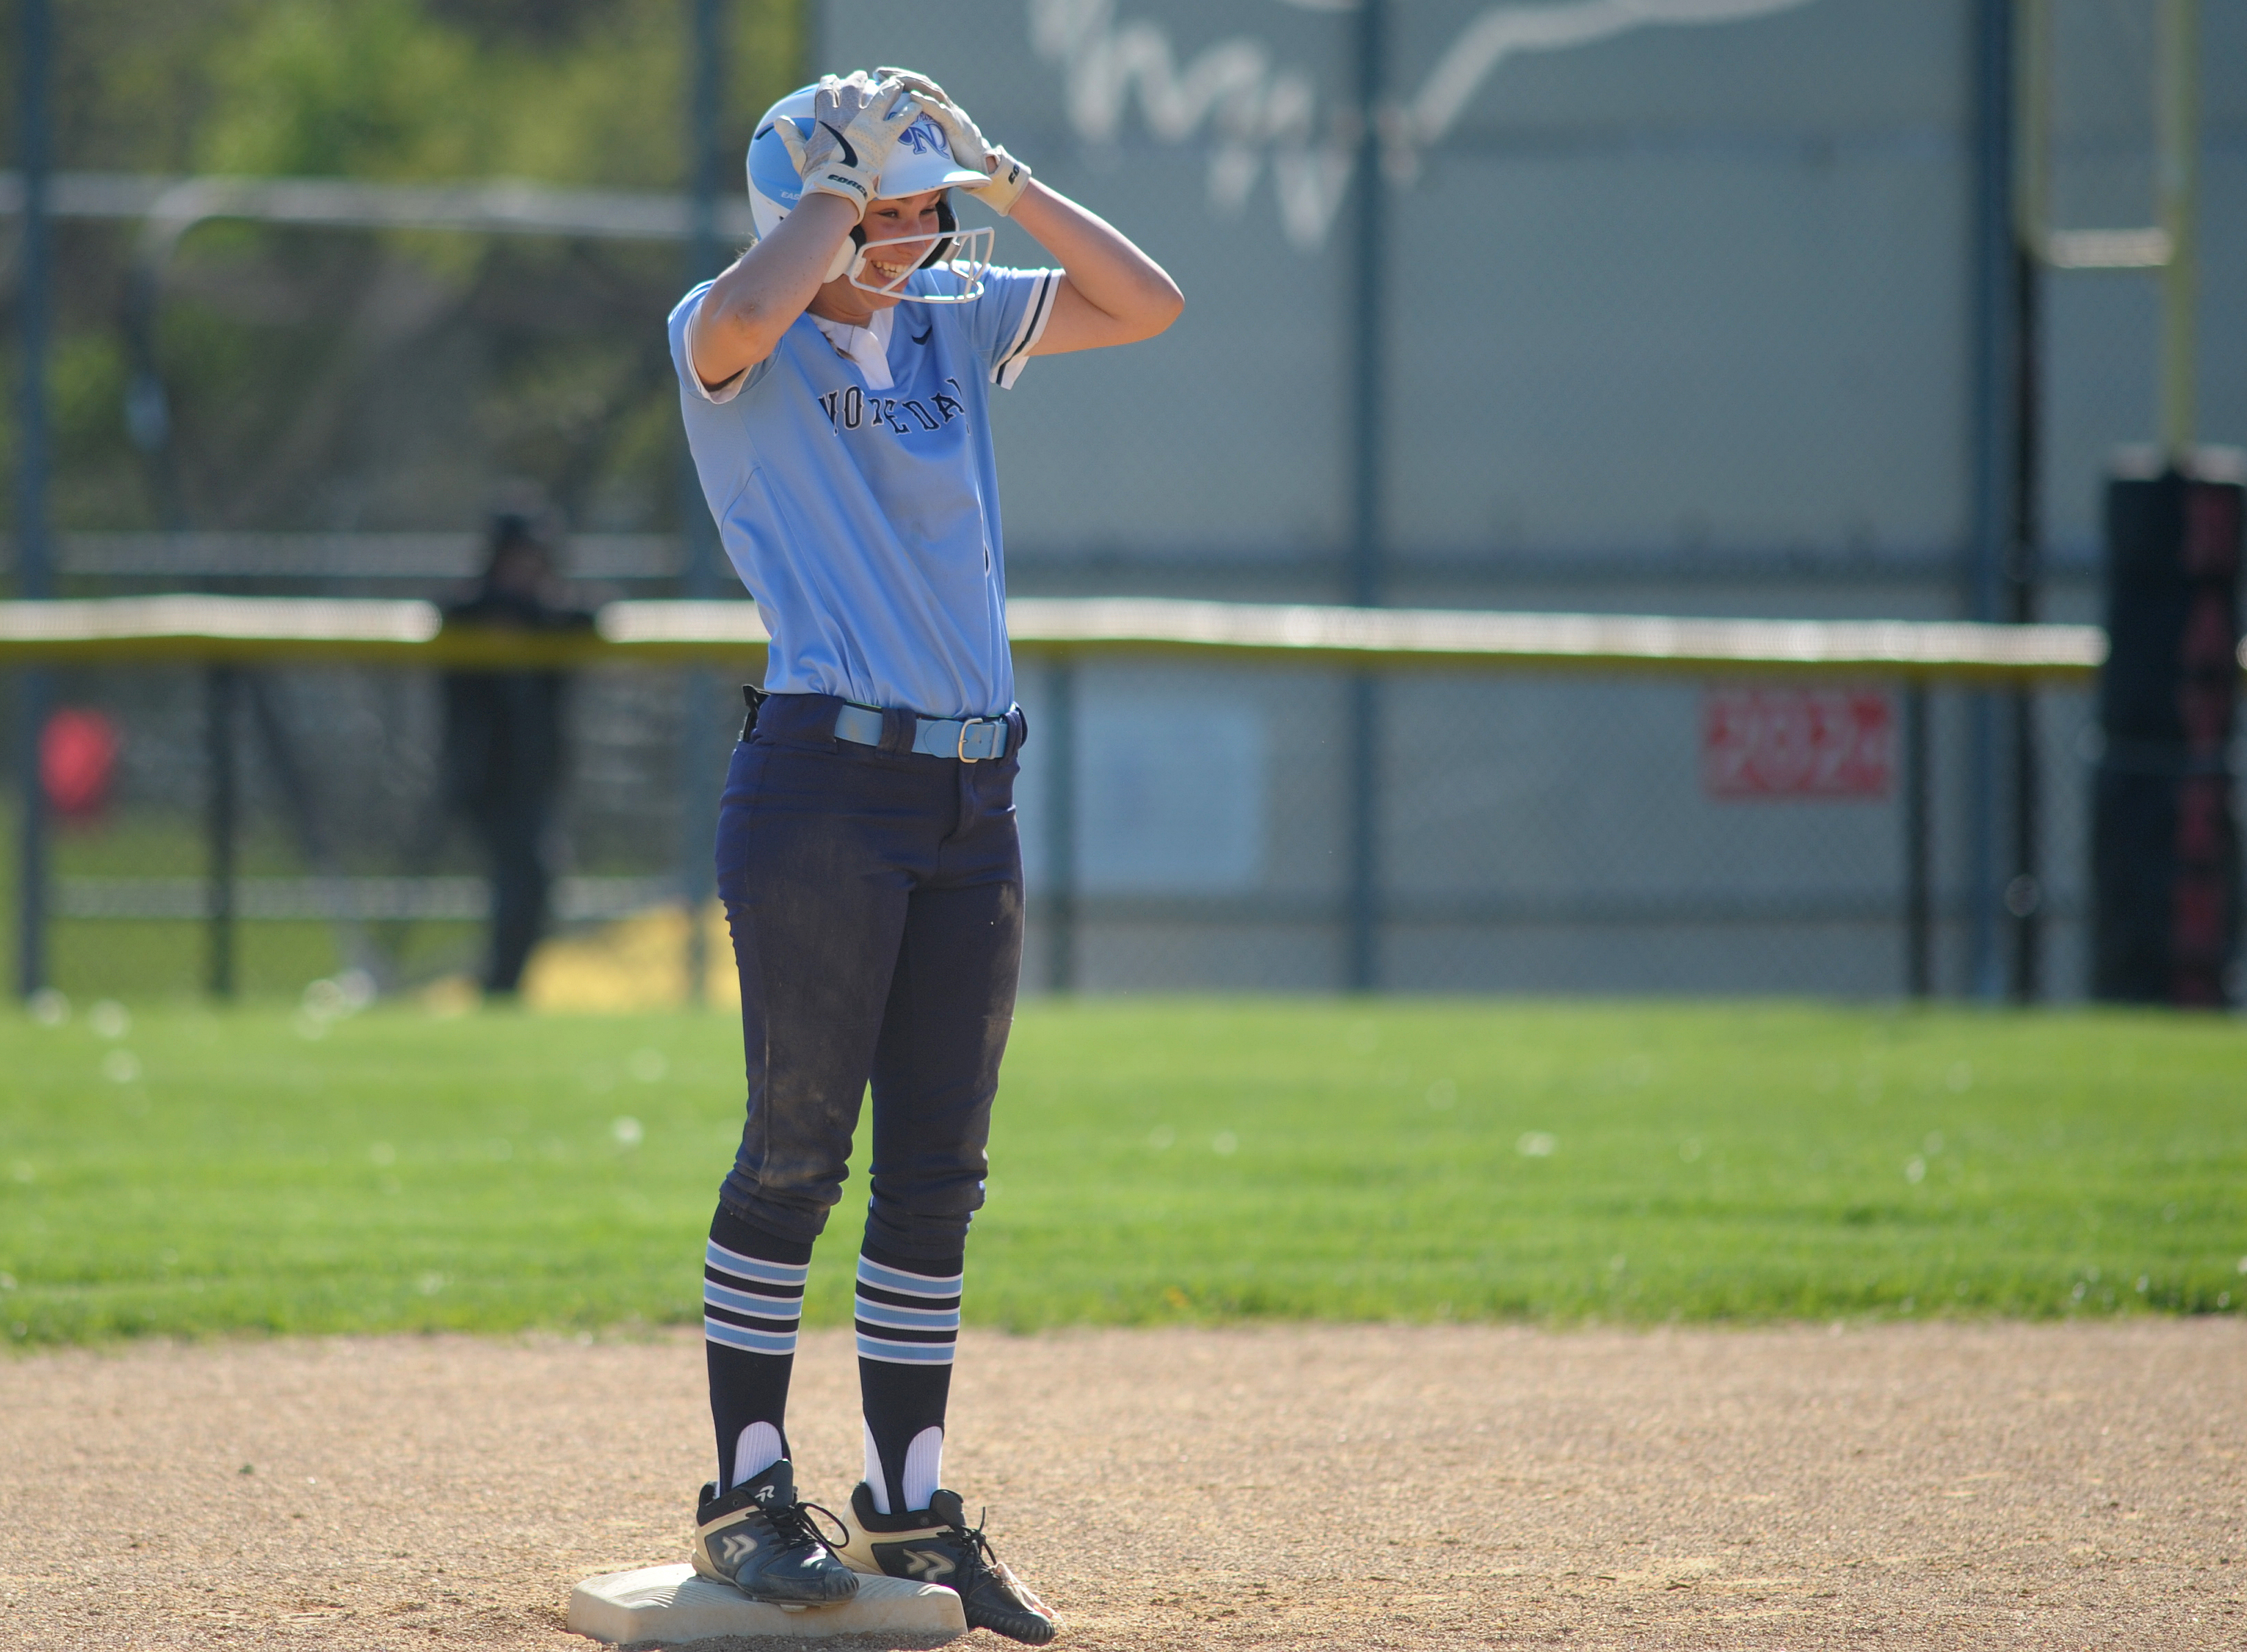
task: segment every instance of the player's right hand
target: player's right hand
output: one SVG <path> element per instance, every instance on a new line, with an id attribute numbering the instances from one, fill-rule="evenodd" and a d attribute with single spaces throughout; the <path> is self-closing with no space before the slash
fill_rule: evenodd
<path id="1" fill-rule="evenodd" d="M 902 132 L 921 115 L 922 109 L 894 76 L 875 81 L 860 70 L 845 78 L 823 76 L 815 90 L 812 131 L 808 138 L 798 133 L 792 120 L 778 121 L 776 130 L 802 179 L 806 192 L 827 192 L 848 201 L 860 218 L 874 198 L 878 177 Z"/>

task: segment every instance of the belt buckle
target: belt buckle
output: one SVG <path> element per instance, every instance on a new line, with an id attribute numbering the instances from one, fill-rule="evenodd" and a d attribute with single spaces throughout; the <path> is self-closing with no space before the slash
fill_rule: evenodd
<path id="1" fill-rule="evenodd" d="M 996 719 L 965 719 L 960 721 L 957 755 L 960 761 L 969 763 L 987 760 L 1000 754 L 989 752 L 978 755 L 970 755 L 966 749 L 970 731 L 988 729 L 1001 726 L 1001 720 Z"/>

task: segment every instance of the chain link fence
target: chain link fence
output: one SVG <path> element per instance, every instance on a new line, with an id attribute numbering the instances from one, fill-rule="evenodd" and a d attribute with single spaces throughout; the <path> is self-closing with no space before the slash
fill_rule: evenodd
<path id="1" fill-rule="evenodd" d="M 1344 600 L 1376 550 L 1381 600 L 1400 605 L 1838 618 L 1959 615 L 1970 564 L 1971 68 L 1967 0 L 1776 0 L 1760 6 L 1545 7 L 1577 34 L 1531 41 L 1526 10 L 1458 0 L 1390 8 L 1382 145 L 1362 147 L 1360 12 L 1240 0 L 1049 0 L 1000 8 L 971 55 L 949 17 L 898 0 L 826 0 L 811 18 L 822 61 L 919 63 L 1040 170 L 1144 241 L 1189 293 L 1187 317 L 1165 338 L 1125 352 L 1042 361 L 994 406 L 1015 594 L 1168 592 L 1261 601 Z M 1032 988 L 1314 990 L 1349 985 L 1368 921 L 1373 984 L 1408 991 L 1899 993 L 1969 992 L 1970 694 L 1938 685 L 1921 709 L 1882 682 L 1848 784 L 1727 788 L 1716 734 L 1732 685 L 1690 677 L 1381 672 L 1362 731 L 1352 679 L 1333 672 L 1036 659 L 1021 675 L 1032 729 L 1019 795 L 1032 898 Z M 681 286 L 677 248 L 557 236 L 498 239 L 235 225 L 196 233 L 174 253 L 144 362 L 126 334 L 137 223 L 66 226 L 58 375 L 60 590 L 81 596 L 172 589 L 444 597 L 477 567 L 479 516 L 506 488 L 533 485 L 578 529 L 564 556 L 582 597 L 685 594 L 692 510 L 659 320 Z M 239 976 L 243 991 L 287 993 L 345 967 L 401 991 L 475 971 L 483 894 L 472 839 L 440 800 L 438 682 L 407 672 L 247 672 L 240 705 Z M 54 974 L 70 994 L 195 992 L 207 977 L 210 687 L 202 673 L 172 667 L 63 673 L 58 702 L 103 712 L 122 739 L 108 801 L 56 833 Z M 600 669 L 571 684 L 569 775 L 553 832 L 559 921 L 573 939 L 675 902 L 706 827 L 739 699 L 722 674 Z M 2155 298 L 2141 276 L 2086 274 L 2046 284 L 2043 618 L 2097 620 L 2098 481 L 2114 445 L 2150 433 Z M 2147 52 L 2143 24 L 2097 0 L 2061 0 L 2053 208 L 2070 224 L 2115 222 L 2142 207 L 2147 148 Z M 2018 892 L 2048 997 L 2084 990 L 2091 695 L 2035 692 L 2037 889 Z M 2247 375 L 2224 344 L 2247 297 L 2247 119 L 2234 78 L 2208 77 L 2203 413 L 2217 440 L 2247 435 Z M 1389 215 L 1365 283 L 1356 224 L 1375 148 Z M 2209 9 L 2206 61 L 2247 40 L 2230 11 Z M 1780 747 L 1809 700 L 1766 709 Z M 1363 522 L 1354 468 L 1368 456 L 1376 495 Z M 1001 256 L 1042 261 L 1011 224 Z"/>
<path id="2" fill-rule="evenodd" d="M 1800 993 L 1897 998 L 1913 990 L 1916 945 L 1934 993 L 1967 992 L 1961 881 L 1967 690 L 1743 685 L 1628 675 L 1389 672 L 1375 678 L 1374 983 L 1407 992 Z M 1342 750 L 1352 679 L 1338 672 L 1150 660 L 1025 663 L 1020 693 L 1031 725 L 1017 795 L 1031 905 L 1027 990 L 1332 990 L 1349 984 L 1353 795 Z M 431 673 L 367 669 L 243 672 L 235 735 L 241 794 L 234 901 L 237 981 L 250 994 L 287 993 L 351 968 L 386 992 L 417 990 L 479 969 L 487 894 L 475 843 L 439 788 L 440 683 Z M 99 812 L 58 825 L 51 932 L 56 985 L 71 996 L 193 993 L 206 983 L 210 961 L 209 709 L 207 673 L 177 668 L 65 673 L 62 703 L 105 714 L 122 735 L 113 787 Z M 676 903 L 688 799 L 707 805 L 723 750 L 683 785 L 680 734 L 688 691 L 709 693 L 708 720 L 731 730 L 739 694 L 712 673 L 618 667 L 577 672 L 570 689 L 570 764 L 550 843 L 557 936 L 588 937 Z M 2041 984 L 2056 999 L 2084 993 L 2088 780 L 2098 734 L 2087 690 L 2038 690 Z M 1847 751 L 1810 752 L 1784 719 L 1843 700 L 1868 720 Z M 1779 720 L 1728 747 L 1712 725 L 1745 696 Z M 1923 694 L 1926 804 L 1915 812 L 1912 697 Z M 1913 885 L 1914 830 L 1924 829 L 1927 886 Z"/>

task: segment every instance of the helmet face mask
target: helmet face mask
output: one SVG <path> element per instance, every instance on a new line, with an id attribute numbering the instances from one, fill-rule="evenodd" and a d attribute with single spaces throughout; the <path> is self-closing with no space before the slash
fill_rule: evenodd
<path id="1" fill-rule="evenodd" d="M 980 296 L 996 236 L 993 229 L 960 231 L 950 201 L 950 188 L 988 181 L 984 174 L 954 160 L 942 129 L 925 115 L 905 129 L 878 180 L 878 200 L 893 200 L 939 189 L 939 233 L 926 254 L 894 277 L 881 277 L 866 262 L 869 249 L 926 244 L 927 235 L 869 239 L 863 222 L 838 249 L 823 281 L 845 279 L 857 290 L 896 301 L 935 304 L 964 303 Z M 802 181 L 774 126 L 781 119 L 793 120 L 802 136 L 810 135 L 814 87 L 803 87 L 776 102 L 760 121 L 746 157 L 748 191 L 758 236 L 768 236 L 801 200 Z M 905 290 L 912 276 L 923 270 L 947 271 L 958 283 L 950 291 L 919 292 Z"/>
<path id="2" fill-rule="evenodd" d="M 931 247 L 931 237 L 922 234 L 858 241 L 845 245 L 854 254 L 843 270 L 851 286 L 864 291 L 900 301 L 937 304 L 965 303 L 981 296 L 996 232 L 989 227 L 964 231 L 957 229 L 947 203 L 942 210 L 941 227 Z M 883 277 L 871 256 L 882 249 L 929 247 L 925 256 L 909 263 L 893 277 Z M 958 280 L 958 289 L 949 291 L 916 292 L 905 290 L 912 275 L 935 268 L 944 270 Z"/>

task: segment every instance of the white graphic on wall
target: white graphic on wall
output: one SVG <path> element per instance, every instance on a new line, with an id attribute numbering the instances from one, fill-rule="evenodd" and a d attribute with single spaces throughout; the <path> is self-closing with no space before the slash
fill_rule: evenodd
<path id="1" fill-rule="evenodd" d="M 1185 143 L 1206 131 L 1211 145 L 1206 190 L 1212 208 L 1229 214 L 1241 209 L 1268 167 L 1285 235 L 1299 249 L 1322 245 L 1348 189 L 1363 126 L 1361 112 L 1344 100 L 1322 97 L 1308 71 L 1278 63 L 1267 44 L 1245 36 L 1215 42 L 1181 65 L 1167 29 L 1150 20 L 1117 21 L 1115 0 L 1028 0 L 1033 48 L 1062 69 L 1068 115 L 1076 133 L 1090 143 L 1114 143 L 1135 92 L 1148 132 L 1162 143 Z M 1649 25 L 1721 25 L 1798 9 L 1815 0 L 1569 0 L 1564 3 L 1492 6 L 1465 28 L 1439 58 L 1414 96 L 1376 112 L 1387 173 L 1403 181 L 1415 174 L 1420 152 L 1441 140 L 1460 119 L 1485 80 L 1511 56 L 1587 45 Z M 1306 10 L 1354 10 L 1350 0 L 1291 0 Z"/>

